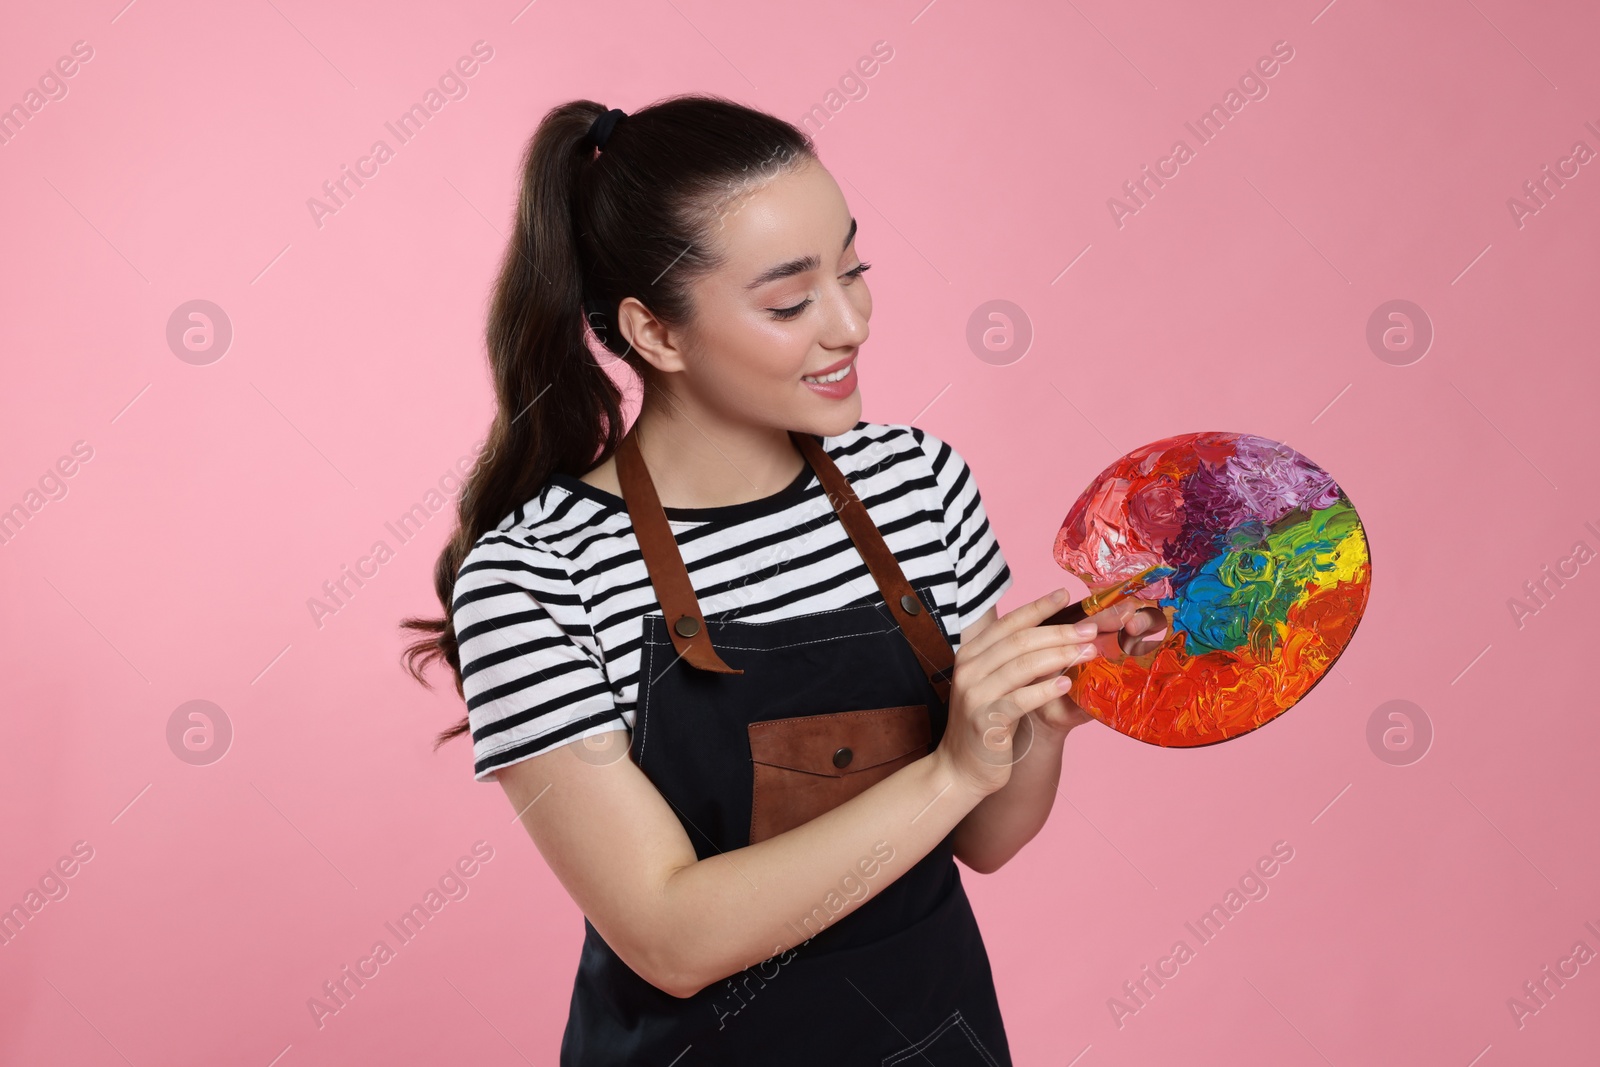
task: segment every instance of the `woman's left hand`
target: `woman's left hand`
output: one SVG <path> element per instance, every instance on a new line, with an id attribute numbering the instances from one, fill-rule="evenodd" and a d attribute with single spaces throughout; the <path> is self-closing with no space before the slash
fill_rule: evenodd
<path id="1" fill-rule="evenodd" d="M 1165 627 L 1165 619 L 1145 601 L 1130 598 L 1089 617 L 1099 625 L 1102 634 L 1122 631 L 1131 638 Z M 1056 737 L 1062 737 L 1073 728 L 1093 720 L 1093 716 L 1071 699 L 1070 691 L 1066 694 L 1053 698 L 1030 713 L 1035 729 Z"/>

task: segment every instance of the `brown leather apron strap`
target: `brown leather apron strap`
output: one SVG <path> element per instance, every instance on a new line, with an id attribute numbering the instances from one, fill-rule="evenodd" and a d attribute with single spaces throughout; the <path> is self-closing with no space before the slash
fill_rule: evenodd
<path id="1" fill-rule="evenodd" d="M 948 704 L 954 660 L 952 647 L 909 583 L 890 549 L 850 484 L 817 439 L 810 434 L 790 430 L 790 436 L 819 479 L 835 511 L 875 581 L 898 626 L 905 635 L 940 699 Z M 632 431 L 623 437 L 615 454 L 618 477 L 640 550 L 668 626 L 668 633 L 680 655 L 695 667 L 719 673 L 744 673 L 725 664 L 710 643 L 694 589 Z"/>
<path id="2" fill-rule="evenodd" d="M 924 670 L 942 701 L 948 704 L 954 660 L 951 646 L 906 579 L 895 557 L 851 485 L 816 438 L 808 433 L 790 431 L 790 436 L 817 474 L 835 510 L 876 582 L 897 623 L 915 651 Z"/>
<path id="3" fill-rule="evenodd" d="M 719 673 L 742 674 L 743 670 L 729 667 L 715 651 L 708 637 L 698 601 L 674 537 L 637 445 L 636 435 L 630 431 L 622 439 L 615 453 L 617 473 L 629 515 L 653 588 L 662 607 L 669 635 L 680 656 L 697 668 Z"/>

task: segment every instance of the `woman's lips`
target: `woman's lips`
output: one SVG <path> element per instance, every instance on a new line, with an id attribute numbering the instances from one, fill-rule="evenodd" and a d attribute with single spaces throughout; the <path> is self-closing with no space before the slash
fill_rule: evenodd
<path id="1" fill-rule="evenodd" d="M 803 383 L 815 393 L 831 399 L 842 399 L 851 395 L 857 388 L 858 380 L 855 365 L 858 357 L 853 357 L 837 366 L 848 366 L 848 372 L 837 381 L 827 382 L 810 381 L 806 376 L 802 378 Z M 836 367 L 832 373 L 838 372 Z"/>

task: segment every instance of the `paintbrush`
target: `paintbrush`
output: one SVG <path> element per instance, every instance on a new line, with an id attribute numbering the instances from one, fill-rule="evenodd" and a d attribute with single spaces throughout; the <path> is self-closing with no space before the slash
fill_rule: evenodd
<path id="1" fill-rule="evenodd" d="M 1093 615 L 1120 602 L 1169 575 L 1176 573 L 1176 569 L 1162 564 L 1154 564 L 1132 576 L 1091 594 L 1083 599 L 1058 611 L 1042 621 L 1039 625 L 1053 625 L 1080 622 Z"/>

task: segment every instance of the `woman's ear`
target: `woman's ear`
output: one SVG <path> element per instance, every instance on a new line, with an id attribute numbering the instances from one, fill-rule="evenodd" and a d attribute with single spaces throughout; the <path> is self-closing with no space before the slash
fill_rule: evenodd
<path id="1" fill-rule="evenodd" d="M 679 342 L 679 331 L 672 330 L 658 318 L 638 299 L 632 296 L 623 298 L 617 310 L 617 327 L 626 343 L 625 347 L 635 351 L 657 371 L 672 372 L 684 370 L 686 363 Z"/>

